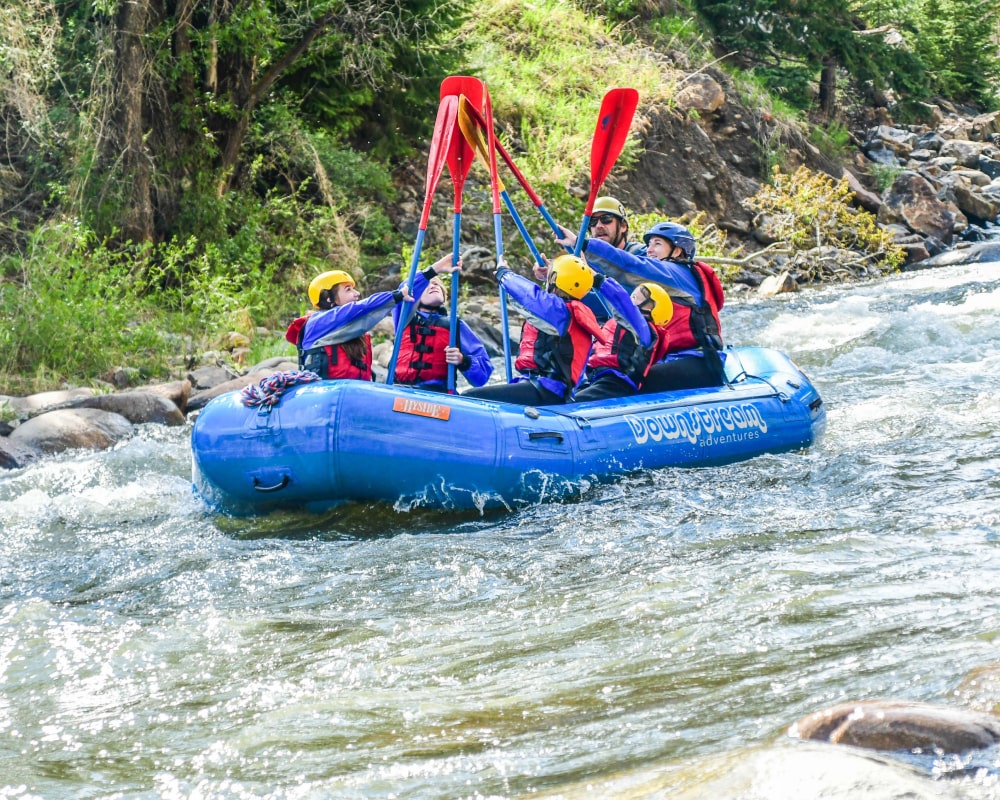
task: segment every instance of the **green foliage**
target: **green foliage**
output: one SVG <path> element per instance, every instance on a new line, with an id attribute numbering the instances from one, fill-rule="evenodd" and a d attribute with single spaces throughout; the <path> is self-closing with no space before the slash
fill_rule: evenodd
<path id="1" fill-rule="evenodd" d="M 763 65 L 754 67 L 753 74 L 758 77 L 765 89 L 793 108 L 800 110 L 806 110 L 813 106 L 815 101 L 815 69 L 798 65 L 790 64 L 777 66 L 767 66 Z"/>
<path id="2" fill-rule="evenodd" d="M 834 121 L 825 125 L 813 127 L 810 131 L 810 139 L 825 155 L 836 161 L 845 160 L 854 148 L 850 132 L 844 125 L 837 121 Z"/>
<path id="3" fill-rule="evenodd" d="M 893 183 L 898 175 L 905 169 L 901 166 L 885 165 L 876 163 L 868 164 L 868 172 L 875 180 L 877 190 L 880 194 L 885 192 Z"/>
<path id="4" fill-rule="evenodd" d="M 916 17 L 920 34 L 914 38 L 914 46 L 929 68 L 934 91 L 957 101 L 975 103 L 990 108 L 1000 107 L 1000 52 L 996 38 L 1000 17 L 1000 6 L 993 0 L 923 0 L 917 4 Z"/>
<path id="5" fill-rule="evenodd" d="M 103 376 L 117 366 L 128 363 L 148 375 L 159 374 L 164 346 L 162 330 L 142 309 L 139 297 L 144 287 L 134 273 L 135 253 L 111 250 L 95 240 L 92 234 L 67 220 L 44 227 L 32 237 L 27 259 L 6 258 L 3 263 L 4 280 L 0 287 L 0 384 L 8 391 L 42 388 L 73 378 Z"/>
<path id="6" fill-rule="evenodd" d="M 895 270 L 903 263 L 904 253 L 893 241 L 893 236 L 878 226 L 873 214 L 850 206 L 852 194 L 846 179 L 835 181 L 828 176 L 800 167 L 792 176 L 775 170 L 772 184 L 763 186 L 755 196 L 745 201 L 745 206 L 766 221 L 770 236 L 798 250 L 808 250 L 816 247 L 832 246 L 864 253 L 873 263 Z"/>
<path id="7" fill-rule="evenodd" d="M 639 45 L 622 44 L 620 33 L 600 19 L 586 16 L 573 5 L 555 0 L 499 0 L 479 7 L 463 29 L 462 38 L 469 44 L 466 53 L 471 73 L 484 79 L 491 93 L 495 116 L 503 122 L 502 138 L 512 151 L 525 151 L 518 166 L 535 181 L 554 184 L 568 183 L 589 171 L 590 146 L 602 97 L 613 86 L 635 86 L 644 105 L 666 100 L 670 93 L 660 64 L 653 55 Z M 624 169 L 637 157 L 636 142 L 630 141 L 623 152 L 618 165 Z"/>

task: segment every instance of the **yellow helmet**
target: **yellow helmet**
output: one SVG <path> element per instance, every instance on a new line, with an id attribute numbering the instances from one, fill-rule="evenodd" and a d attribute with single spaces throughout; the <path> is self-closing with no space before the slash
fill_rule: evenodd
<path id="1" fill-rule="evenodd" d="M 627 217 L 624 206 L 615 198 L 610 196 L 601 196 L 596 199 L 592 212 L 592 216 L 602 213 L 610 213 L 619 217 L 622 221 L 627 221 Z"/>
<path id="2" fill-rule="evenodd" d="M 346 283 L 355 286 L 355 281 L 349 273 L 339 270 L 335 270 L 322 273 L 312 280 L 308 289 L 308 295 L 311 302 L 314 307 L 319 308 L 319 304 L 321 295 L 324 290 L 330 290 L 340 284 Z"/>
<path id="3" fill-rule="evenodd" d="M 548 279 L 549 285 L 554 285 L 562 291 L 577 299 L 581 299 L 593 289 L 594 279 L 594 272 L 581 257 L 570 254 L 564 254 L 555 258 L 549 266 Z"/>
<path id="4" fill-rule="evenodd" d="M 640 305 L 640 309 L 649 310 L 650 318 L 654 325 L 664 325 L 672 319 L 674 310 L 672 301 L 667 291 L 660 285 L 653 283 L 643 283 L 639 285 L 646 293 L 648 300 Z M 652 303 L 651 309 L 642 309 L 648 303 Z"/>

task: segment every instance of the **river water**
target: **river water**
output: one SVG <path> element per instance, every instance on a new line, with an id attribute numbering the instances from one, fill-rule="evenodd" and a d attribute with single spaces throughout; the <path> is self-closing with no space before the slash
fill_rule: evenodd
<path id="1" fill-rule="evenodd" d="M 728 340 L 787 350 L 816 383 L 828 406 L 827 434 L 814 448 L 720 468 L 650 472 L 592 491 L 584 500 L 480 518 L 357 506 L 319 517 L 285 515 L 237 521 L 209 513 L 191 492 L 189 429 L 146 426 L 110 452 L 65 454 L 0 477 L 0 798 L 796 798 L 1000 798 L 1000 755 L 986 750 L 963 759 L 888 756 L 790 739 L 787 726 L 810 712 L 847 700 L 892 698 L 988 709 L 1000 696 L 961 688 L 972 671 L 1000 663 L 1000 263 L 910 272 L 874 283 L 813 290 L 769 300 L 732 300 L 723 315 Z"/>

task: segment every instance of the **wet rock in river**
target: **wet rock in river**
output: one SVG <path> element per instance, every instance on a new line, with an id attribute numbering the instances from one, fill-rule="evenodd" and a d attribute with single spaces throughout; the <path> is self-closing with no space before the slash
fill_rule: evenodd
<path id="1" fill-rule="evenodd" d="M 1000 742 L 1000 717 L 954 707 L 904 701 L 862 701 L 834 706 L 811 714 L 793 724 L 787 733 L 793 737 L 886 751 L 931 750 L 956 754 L 988 747 Z"/>

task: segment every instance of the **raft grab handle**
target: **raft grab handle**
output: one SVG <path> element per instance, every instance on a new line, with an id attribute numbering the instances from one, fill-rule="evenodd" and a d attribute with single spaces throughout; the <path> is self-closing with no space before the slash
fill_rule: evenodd
<path id="1" fill-rule="evenodd" d="M 562 433 L 558 431 L 534 431 L 529 433 L 528 437 L 529 441 L 535 441 L 541 439 L 554 439 L 560 444 L 563 442 L 564 438 Z"/>
<path id="2" fill-rule="evenodd" d="M 255 476 L 253 479 L 253 487 L 256 491 L 264 493 L 278 491 L 286 487 L 291 481 L 290 477 L 287 473 L 282 476 L 281 481 L 277 484 L 269 486 L 262 486 L 259 478 Z"/>

